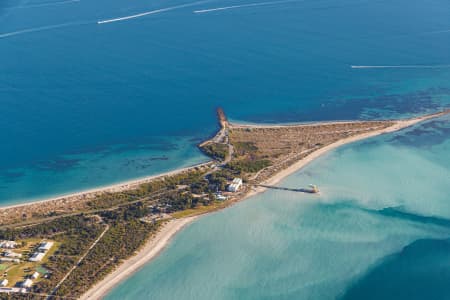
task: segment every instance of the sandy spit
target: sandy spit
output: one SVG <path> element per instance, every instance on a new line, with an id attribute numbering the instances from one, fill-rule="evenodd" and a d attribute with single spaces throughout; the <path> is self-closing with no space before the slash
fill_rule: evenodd
<path id="1" fill-rule="evenodd" d="M 91 299 L 100 299 L 106 296 L 108 292 L 139 269 L 158 255 L 170 241 L 172 237 L 199 216 L 191 217 L 178 219 L 174 219 L 165 224 L 159 232 L 151 239 L 147 243 L 135 256 L 127 260 L 113 272 L 93 287 L 81 297 L 82 300 Z M 271 185 L 277 184 L 286 177 L 298 171 L 311 162 L 323 155 L 341 146 L 383 134 L 394 132 L 414 125 L 420 122 L 447 114 L 449 111 L 445 112 L 411 119 L 395 121 L 394 125 L 383 129 L 346 138 L 319 149 L 268 179 L 264 184 Z M 265 191 L 265 188 L 261 187 L 251 191 L 244 196 L 241 200 L 243 200 Z M 281 125 L 274 125 L 275 128 Z"/>

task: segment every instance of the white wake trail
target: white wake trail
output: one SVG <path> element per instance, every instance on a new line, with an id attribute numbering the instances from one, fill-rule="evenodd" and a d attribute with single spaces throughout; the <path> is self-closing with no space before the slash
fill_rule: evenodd
<path id="1" fill-rule="evenodd" d="M 38 4 L 26 5 L 13 7 L 7 8 L 10 9 L 21 9 L 38 8 L 43 7 L 56 6 L 74 3 L 80 2 L 82 0 L 64 0 L 66 1 L 50 2 Z"/>
<path id="2" fill-rule="evenodd" d="M 278 1 L 262 2 L 254 3 L 238 5 L 222 7 L 214 8 L 199 10 L 194 11 L 194 13 L 199 14 L 217 11 L 220 11 L 234 9 L 259 6 L 273 5 L 285 3 L 294 2 L 299 2 L 303 0 L 280 0 L 282 1 Z"/>
<path id="3" fill-rule="evenodd" d="M 89 24 L 91 22 L 74 22 L 70 23 L 66 23 L 54 25 L 30 28 L 12 32 L 4 33 L 0 34 L 0 39 L 1 39 L 14 36 L 19 35 L 30 33 L 43 31 L 50 30 L 67 27 L 79 25 Z"/>
<path id="4" fill-rule="evenodd" d="M 446 29 L 448 30 L 443 30 L 433 31 L 427 32 L 424 34 L 428 34 L 430 35 L 435 34 L 450 33 L 450 29 Z"/>
<path id="5" fill-rule="evenodd" d="M 450 65 L 351 65 L 350 67 L 353 69 L 384 69 L 388 68 L 405 69 L 431 69 L 446 68 L 450 68 Z"/>
<path id="6" fill-rule="evenodd" d="M 182 8 L 193 6 L 209 2 L 209 0 L 207 1 L 201 1 L 175 6 L 164 8 L 159 9 L 145 12 L 133 15 L 132 15 L 121 17 L 110 19 L 102 20 L 97 22 L 97 24 L 103 24 L 122 21 L 138 18 L 143 17 L 149 15 L 156 14 Z"/>

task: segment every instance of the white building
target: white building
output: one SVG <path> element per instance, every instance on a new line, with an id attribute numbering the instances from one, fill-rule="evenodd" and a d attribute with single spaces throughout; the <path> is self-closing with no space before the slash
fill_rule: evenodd
<path id="1" fill-rule="evenodd" d="M 26 280 L 22 282 L 22 287 L 26 288 L 30 288 L 33 284 L 33 281 L 30 279 L 26 279 Z"/>
<path id="2" fill-rule="evenodd" d="M 0 281 L 0 286 L 2 287 L 6 287 L 7 286 L 9 281 L 6 279 L 4 279 Z"/>
<path id="3" fill-rule="evenodd" d="M 32 279 L 36 279 L 41 275 L 37 272 L 34 272 L 31 276 Z"/>
<path id="4" fill-rule="evenodd" d="M 37 262 L 42 260 L 44 258 L 45 254 L 45 253 L 36 252 L 34 253 L 33 253 L 31 257 L 30 256 L 29 261 L 33 262 Z"/>
<path id="5" fill-rule="evenodd" d="M 21 258 L 22 256 L 22 254 L 17 253 L 10 251 L 6 251 L 2 254 L 6 257 L 13 258 Z"/>
<path id="6" fill-rule="evenodd" d="M 216 199 L 220 201 L 224 201 L 227 200 L 227 197 L 220 194 L 216 194 L 215 197 Z"/>
<path id="7" fill-rule="evenodd" d="M 5 293 L 7 294 L 20 292 L 21 288 L 17 288 L 5 287 L 0 287 L 0 293 Z"/>
<path id="8" fill-rule="evenodd" d="M 0 242 L 0 248 L 9 249 L 11 249 L 16 248 L 17 244 L 15 241 L 9 241 L 5 240 Z"/>
<path id="9" fill-rule="evenodd" d="M 233 183 L 237 184 L 242 185 L 243 182 L 241 178 L 234 178 L 232 183 Z"/>
<path id="10" fill-rule="evenodd" d="M 241 188 L 243 183 L 241 178 L 234 178 L 232 182 L 228 187 L 227 190 L 231 192 L 236 192 Z"/>
<path id="11" fill-rule="evenodd" d="M 20 263 L 20 260 L 16 258 L 7 258 L 1 257 L 0 260 L 0 262 L 7 262 Z"/>
<path id="12" fill-rule="evenodd" d="M 43 242 L 39 245 L 38 250 L 39 252 L 43 252 L 44 253 L 51 249 L 51 247 L 52 247 L 54 243 L 52 242 Z"/>

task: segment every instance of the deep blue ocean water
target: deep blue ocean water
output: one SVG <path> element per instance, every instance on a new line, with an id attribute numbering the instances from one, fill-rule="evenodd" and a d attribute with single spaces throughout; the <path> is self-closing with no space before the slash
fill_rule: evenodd
<path id="1" fill-rule="evenodd" d="M 415 1 L 333 0 L 276 1 L 259 5 L 263 1 L 97 0 L 2 0 L 0 7 L 0 204 L 5 205 L 54 196 L 154 174 L 205 161 L 195 144 L 216 132 L 215 108 L 221 105 L 232 120 L 270 123 L 346 119 L 376 119 L 413 116 L 450 106 L 450 3 L 446 0 Z M 396 134 L 349 146 L 326 156 L 298 174 L 286 179 L 285 184 L 317 182 L 325 193 L 319 201 L 276 192 L 269 192 L 224 211 L 201 219 L 181 233 L 160 257 L 109 296 L 117 300 L 128 294 L 138 298 L 219 299 L 359 299 L 363 298 L 422 299 L 425 291 L 428 299 L 448 299 L 449 201 L 449 120 L 443 119 Z M 129 16 L 146 12 L 151 14 L 118 22 L 98 24 L 99 21 Z M 193 11 L 230 6 L 235 8 L 201 13 Z"/>
<path id="2" fill-rule="evenodd" d="M 434 0 L 429 2 L 341 0 L 292 1 L 197 14 L 195 10 L 256 3 L 249 1 L 207 1 L 202 3 L 182 1 L 160 1 L 88 0 L 72 1 L 42 0 L 7 0 L 0 3 L 0 189 L 0 202 L 6 204 L 66 193 L 157 173 L 205 160 L 194 146 L 217 130 L 214 109 L 221 105 L 232 119 L 256 122 L 291 122 L 319 120 L 403 117 L 436 110 L 450 103 L 450 61 L 449 22 L 450 4 L 444 0 Z M 98 21 L 184 5 L 192 5 L 120 22 L 97 24 Z M 438 68 L 351 69 L 350 65 L 404 65 L 445 66 Z"/>

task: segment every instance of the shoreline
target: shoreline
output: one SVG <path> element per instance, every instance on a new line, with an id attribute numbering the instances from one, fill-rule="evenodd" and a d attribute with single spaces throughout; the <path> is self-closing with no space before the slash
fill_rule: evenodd
<path id="1" fill-rule="evenodd" d="M 435 117 L 423 117 L 414 119 L 397 121 L 394 125 L 383 129 L 362 134 L 346 138 L 335 142 L 317 150 L 285 169 L 276 174 L 263 183 L 265 184 L 272 185 L 279 183 L 283 179 L 288 176 L 298 171 L 313 161 L 329 152 L 338 148 L 344 145 L 350 144 L 358 141 L 381 135 L 398 131 L 412 126 L 416 124 Z"/>
<path id="2" fill-rule="evenodd" d="M 194 220 L 204 215 L 212 213 L 217 211 L 212 211 L 200 215 L 172 220 L 167 224 L 162 225 L 162 227 L 155 237 L 151 238 L 145 245 L 143 249 L 137 252 L 135 256 L 127 260 L 114 271 L 99 282 L 86 292 L 80 299 L 102 299 L 118 284 L 128 278 L 132 274 L 154 259 L 168 244 L 175 235 Z M 346 138 L 335 142 L 317 150 L 266 180 L 263 184 L 273 185 L 278 183 L 286 177 L 300 170 L 318 158 L 342 146 L 373 137 L 398 131 L 412 126 L 421 122 L 448 114 L 450 110 L 442 112 L 411 119 L 401 120 L 394 121 L 393 125 L 386 128 Z M 234 204 L 264 192 L 267 188 L 261 187 L 251 190 L 240 199 L 230 204 Z M 239 127 L 239 124 L 233 124 L 232 127 Z M 175 225 L 170 225 L 172 221 L 177 223 Z M 280 127 L 280 125 L 275 125 L 272 127 Z"/>
<path id="3" fill-rule="evenodd" d="M 11 204 L 3 206 L 0 203 L 0 212 L 3 210 L 20 208 L 22 207 L 50 202 L 63 201 L 71 201 L 89 198 L 100 193 L 117 192 L 128 190 L 155 179 L 173 175 L 198 167 L 207 166 L 215 163 L 212 159 L 205 162 L 192 165 L 153 175 L 146 176 L 139 178 L 123 181 L 109 185 L 105 185 L 76 192 L 67 192 L 69 193 L 42 199 L 30 200 L 15 204 Z M 353 121 L 343 120 L 341 121 L 338 120 L 334 121 L 330 121 L 310 123 L 275 124 L 264 124 L 260 125 L 254 124 L 250 124 L 230 123 L 230 128 L 280 128 L 302 126 L 311 126 L 329 124 L 339 124 L 363 122 L 372 122 L 370 121 L 359 120 Z M 391 120 L 397 123 L 391 127 L 405 123 L 410 124 L 397 129 L 393 129 L 392 131 L 396 131 L 426 120 L 438 117 L 450 113 L 450 109 L 444 111 L 415 118 L 400 120 Z M 213 137 L 199 144 L 200 145 L 213 140 L 220 135 L 221 131 L 220 129 Z M 329 145 L 313 152 L 302 160 L 307 159 L 316 153 L 332 145 Z M 344 139 L 335 143 L 343 142 L 348 139 Z M 369 133 L 375 135 L 377 131 Z M 356 138 L 360 136 L 355 136 L 352 138 Z M 278 175 L 277 173 L 274 177 Z"/>
<path id="4" fill-rule="evenodd" d="M 145 176 L 140 178 L 128 180 L 109 185 L 100 186 L 95 188 L 88 189 L 77 192 L 69 193 L 44 199 L 38 200 L 32 200 L 20 203 L 3 206 L 0 205 L 0 211 L 2 210 L 19 208 L 32 205 L 41 204 L 49 202 L 60 201 L 64 200 L 71 201 L 78 200 L 81 198 L 85 199 L 91 197 L 100 193 L 111 193 L 123 191 L 131 189 L 140 185 L 162 177 L 174 175 L 190 170 L 190 169 L 199 167 L 206 166 L 212 163 L 212 160 L 196 164 L 189 166 L 153 175 Z"/>
<path id="5" fill-rule="evenodd" d="M 397 120 L 394 125 L 386 128 L 350 137 L 337 141 L 313 152 L 312 153 L 271 177 L 262 183 L 266 185 L 275 185 L 285 178 L 302 169 L 315 160 L 332 151 L 342 146 L 354 143 L 363 140 L 385 134 L 396 132 L 427 120 L 435 118 L 450 113 L 450 111 L 448 111 L 430 115 L 428 115 L 416 118 L 403 120 Z M 253 197 L 268 190 L 264 187 L 257 187 L 249 192 L 241 199 L 238 201 L 242 201 L 248 198 Z M 277 128 L 281 126 L 278 125 L 264 127 L 273 127 Z M 247 127 L 245 124 L 243 128 Z"/>
<path id="6" fill-rule="evenodd" d="M 101 299 L 122 282 L 131 276 L 149 262 L 159 255 L 170 242 L 174 236 L 186 226 L 198 218 L 198 216 L 193 216 L 189 217 L 177 219 L 172 219 L 162 225 L 159 231 L 133 256 L 125 261 L 111 273 L 97 283 L 80 298 L 80 300 L 95 299 Z"/>

